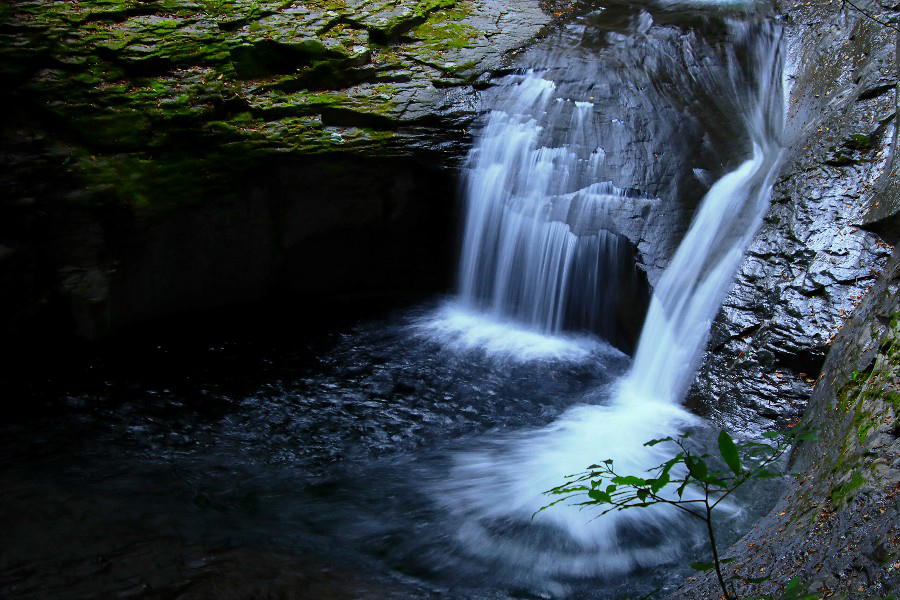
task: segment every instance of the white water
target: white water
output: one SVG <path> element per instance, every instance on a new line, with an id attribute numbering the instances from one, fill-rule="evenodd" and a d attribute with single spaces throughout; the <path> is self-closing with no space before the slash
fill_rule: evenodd
<path id="1" fill-rule="evenodd" d="M 490 355 L 495 359 L 505 359 L 516 362 L 527 362 L 539 360 L 560 361 L 573 363 L 589 361 L 601 356 L 621 353 L 597 337 L 577 334 L 564 334 L 549 336 L 510 319 L 499 319 L 471 309 L 458 303 L 448 303 L 432 315 L 419 321 L 415 326 L 418 333 L 429 339 L 437 341 L 445 348 L 456 352 L 481 351 Z"/>
<path id="2" fill-rule="evenodd" d="M 583 471 L 588 464 L 612 457 L 620 474 L 639 474 L 668 458 L 664 446 L 644 447 L 646 440 L 672 435 L 699 421 L 679 405 L 689 386 L 708 337 L 710 326 L 741 258 L 765 213 L 780 160 L 783 102 L 779 29 L 771 24 L 731 24 L 723 71 L 694 73 L 695 78 L 712 93 L 721 96 L 745 132 L 750 156 L 713 184 L 697 209 L 688 231 L 655 288 L 631 371 L 613 390 L 600 390 L 544 428 L 487 439 L 483 448 L 457 455 L 451 479 L 434 490 L 434 501 L 464 524 L 455 538 L 461 552 L 534 576 L 534 580 L 616 574 L 673 560 L 693 538 L 682 516 L 663 509 L 617 512 L 592 520 L 593 514 L 562 504 L 543 512 L 531 523 L 532 514 L 551 500 L 541 492 L 562 483 L 564 474 Z M 587 269 L 575 269 L 575 256 L 588 245 L 598 266 L 617 259 L 614 246 L 595 245 L 590 227 L 602 226 L 603 204 L 616 198 L 612 184 L 602 183 L 605 193 L 590 197 L 591 160 L 572 160 L 565 148 L 538 148 L 538 134 L 557 114 L 547 107 L 553 84 L 530 72 L 523 80 L 514 110 L 494 111 L 475 152 L 475 169 L 467 190 L 470 205 L 461 277 L 464 299 L 491 314 L 501 314 L 555 331 L 571 294 L 581 297 L 616 294 L 614 280 L 597 285 L 580 281 Z M 558 219 L 552 216 L 561 198 L 583 198 L 582 209 Z M 598 300 L 595 306 L 602 311 L 608 301 Z M 587 213 L 591 224 L 579 219 Z"/>
<path id="3" fill-rule="evenodd" d="M 601 130 L 590 101 L 575 101 L 559 94 L 555 83 L 533 70 L 516 78 L 514 93 L 501 108 L 492 112 L 476 149 L 471 154 L 466 190 L 467 213 L 460 271 L 460 298 L 463 305 L 503 321 L 512 320 L 543 334 L 560 334 L 565 328 L 592 331 L 612 339 L 616 332 L 615 307 L 618 297 L 607 290 L 609 286 L 635 278 L 634 256 L 626 239 L 608 230 L 609 212 L 624 201 L 627 194 L 610 183 L 597 181 L 606 154 L 597 143 Z"/>

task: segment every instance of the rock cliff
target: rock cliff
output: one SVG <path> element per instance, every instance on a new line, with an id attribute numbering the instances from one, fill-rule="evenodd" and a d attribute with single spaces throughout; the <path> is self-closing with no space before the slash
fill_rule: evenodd
<path id="1" fill-rule="evenodd" d="M 0 216 L 0 279 L 6 290 L 0 308 L 0 332 L 29 333 L 42 321 L 93 339 L 133 322 L 181 311 L 256 299 L 285 287 L 304 292 L 324 293 L 438 286 L 447 272 L 456 184 L 452 168 L 465 153 L 470 138 L 467 128 L 476 113 L 476 88 L 486 86 L 507 55 L 537 35 L 550 18 L 534 0 L 326 0 L 261 2 L 246 0 L 83 0 L 18 2 L 0 7 L 0 88 L 9 112 L 3 128 Z"/>
<path id="2" fill-rule="evenodd" d="M 897 423 L 898 267 L 898 254 L 891 249 L 897 238 L 897 110 L 896 31 L 842 2 L 808 4 L 787 2 L 779 6 L 787 25 L 789 56 L 789 161 L 775 189 L 772 207 L 717 320 L 707 358 L 692 391 L 692 400 L 715 416 L 730 412 L 740 414 L 750 433 L 777 424 L 793 426 L 801 421 L 819 433 L 820 440 L 798 446 L 787 468 L 794 474 L 777 506 L 726 554 L 738 560 L 727 567 L 730 576 L 772 579 L 759 585 L 738 584 L 738 595 L 777 594 L 791 578 L 799 578 L 818 598 L 887 599 L 898 590 L 898 486 L 900 470 Z M 689 599 L 718 597 L 718 587 L 709 577 L 690 581 L 671 597 Z M 884 23 L 896 18 L 896 10 L 870 3 L 860 6 Z"/>
<path id="3" fill-rule="evenodd" d="M 895 157 L 896 74 L 894 32 L 839 1 L 812 4 L 785 2 L 777 8 L 784 22 L 787 51 L 787 161 L 776 184 L 769 213 L 748 253 L 714 326 L 708 354 L 688 401 L 714 415 L 738 414 L 752 432 L 799 417 L 833 337 L 878 276 L 895 242 L 896 170 Z"/>

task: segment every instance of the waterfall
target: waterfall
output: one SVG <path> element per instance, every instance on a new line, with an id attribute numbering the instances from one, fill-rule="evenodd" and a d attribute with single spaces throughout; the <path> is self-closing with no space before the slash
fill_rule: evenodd
<path id="1" fill-rule="evenodd" d="M 768 207 L 772 188 L 782 157 L 783 99 L 780 30 L 773 25 L 760 32 L 746 24 L 736 25 L 737 46 L 746 49 L 749 56 L 729 55 L 727 88 L 744 123 L 752 148 L 752 156 L 714 183 L 702 201 L 688 231 L 655 288 L 641 335 L 632 369 L 622 387 L 638 399 L 656 397 L 668 402 L 679 402 L 687 391 L 708 337 L 711 325 L 745 250 L 755 234 Z M 744 68 L 741 59 L 754 71 L 755 77 L 738 76 Z"/>
<path id="2" fill-rule="evenodd" d="M 435 503 L 462 523 L 456 538 L 459 551 L 534 581 L 587 576 L 609 576 L 674 560 L 695 539 L 690 524 L 668 506 L 613 513 L 600 518 L 571 506 L 556 505 L 531 521 L 532 514 L 549 501 L 541 492 L 561 483 L 565 474 L 583 471 L 588 464 L 612 457 L 620 473 L 638 474 L 668 458 L 665 448 L 643 446 L 646 440 L 675 434 L 700 421 L 679 404 L 692 381 L 713 320 L 744 252 L 762 221 L 780 163 L 783 119 L 782 65 L 779 25 L 766 22 L 727 22 L 727 43 L 720 49 L 719 69 L 701 62 L 689 76 L 699 94 L 718 103 L 707 108 L 731 117 L 747 157 L 733 166 L 708 189 L 693 215 L 689 227 L 655 287 L 630 372 L 610 391 L 601 389 L 542 429 L 498 435 L 483 442 L 485 447 L 457 454 L 450 479 L 432 490 Z M 608 180 L 598 181 L 595 167 L 604 160 L 590 129 L 568 132 L 565 145 L 548 146 L 548 131 L 561 122 L 584 125 L 588 118 L 582 106 L 552 97 L 557 86 L 532 71 L 518 76 L 516 98 L 492 114 L 472 158 L 473 169 L 466 192 L 469 196 L 461 285 L 464 301 L 485 311 L 509 315 L 548 332 L 558 331 L 572 306 L 592 302 L 599 320 L 605 317 L 618 279 L 623 273 L 621 247 L 612 240 L 610 205 L 629 196 Z M 682 52 L 698 54 L 699 43 L 695 40 Z"/>
<path id="3" fill-rule="evenodd" d="M 610 182 L 596 182 L 605 152 L 596 144 L 597 130 L 592 102 L 572 100 L 557 94 L 557 85 L 531 69 L 515 83 L 516 90 L 504 107 L 492 112 L 476 149 L 471 156 L 466 188 L 467 213 L 460 271 L 460 296 L 466 305 L 501 318 L 510 317 L 534 330 L 555 335 L 567 328 L 591 331 L 614 341 L 618 334 L 615 313 L 624 283 L 635 279 L 633 251 L 625 238 L 611 231 L 609 213 L 628 196 Z M 542 123 L 554 123 L 555 128 L 545 128 Z"/>

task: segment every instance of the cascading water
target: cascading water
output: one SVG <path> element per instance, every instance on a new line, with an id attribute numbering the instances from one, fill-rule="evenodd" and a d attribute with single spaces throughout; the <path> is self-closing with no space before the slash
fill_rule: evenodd
<path id="1" fill-rule="evenodd" d="M 783 95 L 781 84 L 782 68 L 779 41 L 781 32 L 776 28 L 758 32 L 745 28 L 738 34 L 752 38 L 740 45 L 751 54 L 746 57 L 757 75 L 749 81 L 732 78 L 727 81 L 752 145 L 752 156 L 716 182 L 705 196 L 688 232 L 654 290 L 632 370 L 622 388 L 639 398 L 661 398 L 670 402 L 680 401 L 694 376 L 697 361 L 705 345 L 712 322 L 746 248 L 756 232 L 767 209 L 772 187 L 782 157 Z M 741 69 L 737 55 L 729 55 L 729 69 L 733 74 Z"/>
<path id="2" fill-rule="evenodd" d="M 541 333 L 560 334 L 565 326 L 596 332 L 611 340 L 616 340 L 616 303 L 635 285 L 634 252 L 627 239 L 603 227 L 610 222 L 609 211 L 629 196 L 609 182 L 596 183 L 605 152 L 598 143 L 592 102 L 570 100 L 555 94 L 557 85 L 532 71 L 519 78 L 516 94 L 508 105 L 492 114 L 473 156 L 466 194 L 468 205 L 460 271 L 460 294 L 464 303 L 499 317 L 511 317 Z M 556 123 L 556 128 L 545 128 L 542 123 Z"/>
<path id="3" fill-rule="evenodd" d="M 766 210 L 781 155 L 783 97 L 781 82 L 780 30 L 776 24 L 729 22 L 720 68 L 700 64 L 688 77 L 702 94 L 719 100 L 714 108 L 739 123 L 740 140 L 750 146 L 750 157 L 723 175 L 706 192 L 680 245 L 656 284 L 631 370 L 610 394 L 602 389 L 543 429 L 494 437 L 483 449 L 457 454 L 450 480 L 435 486 L 434 501 L 464 524 L 455 538 L 461 551 L 534 582 L 614 574 L 670 561 L 692 541 L 689 527 L 680 516 L 664 509 L 616 513 L 597 519 L 571 506 L 555 506 L 531 521 L 533 513 L 548 502 L 542 492 L 562 482 L 564 474 L 582 471 L 588 464 L 610 457 L 622 473 L 640 473 L 668 458 L 662 449 L 642 446 L 644 441 L 673 434 L 699 421 L 680 406 L 708 337 L 710 326 L 740 260 Z M 585 103 L 552 98 L 557 86 L 534 70 L 518 77 L 517 96 L 506 108 L 493 112 L 473 156 L 474 168 L 467 188 L 469 209 L 461 275 L 463 300 L 492 313 L 510 315 L 545 331 L 559 331 L 569 306 L 590 300 L 601 317 L 609 314 L 607 296 L 616 295 L 615 278 L 605 280 L 604 274 L 624 272 L 611 206 L 628 196 L 612 183 L 596 180 L 604 151 L 590 146 L 601 141 L 584 135 L 588 109 Z M 540 139 L 561 124 L 568 126 L 575 148 L 542 146 Z M 700 53 L 700 43 L 689 39 L 679 51 L 691 55 Z"/>
<path id="4" fill-rule="evenodd" d="M 677 567 L 623 572 L 670 561 L 697 539 L 691 525 L 664 511 L 632 511 L 604 517 L 560 505 L 531 517 L 548 500 L 540 493 L 597 460 L 612 456 L 622 471 L 636 473 L 662 458 L 642 443 L 701 422 L 679 406 L 725 287 L 764 209 L 778 161 L 782 105 L 777 27 L 749 13 L 730 24 L 709 6 L 669 9 L 647 0 L 608 0 L 603 9 L 575 17 L 517 59 L 531 68 L 496 81 L 484 94 L 494 107 L 468 164 L 466 253 L 461 264 L 461 300 L 435 313 L 432 303 L 334 330 L 318 312 L 309 336 L 278 321 L 276 341 L 222 339 L 223 343 L 147 344 L 143 353 L 127 352 L 87 362 L 68 389 L 54 376 L 24 404 L 42 407 L 40 421 L 5 427 L 3 507 L 48 516 L 46 529 L 20 518 L 8 522 L 17 551 L 1 580 L 52 598 L 110 597 L 131 593 L 135 577 L 96 567 L 97 555 L 125 565 L 155 564 L 154 589 L 172 597 L 226 569 L 256 588 L 263 567 L 292 589 L 298 580 L 327 595 L 465 600 L 534 597 L 571 590 L 574 598 L 594 600 L 639 596 L 676 579 Z M 600 334 L 624 347 L 641 340 L 633 361 L 601 340 Z M 51 413 L 44 394 L 65 391 Z M 197 554 L 202 569 L 180 559 Z M 652 302 L 643 286 L 657 284 Z"/>

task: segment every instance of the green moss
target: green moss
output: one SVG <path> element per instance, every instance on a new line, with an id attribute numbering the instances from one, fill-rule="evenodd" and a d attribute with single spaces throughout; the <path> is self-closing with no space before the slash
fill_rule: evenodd
<path id="1" fill-rule="evenodd" d="M 831 500 L 836 505 L 842 504 L 852 496 L 854 492 L 860 488 L 865 483 L 865 479 L 860 472 L 855 472 L 847 483 L 834 487 L 831 492 Z"/>
<path id="2" fill-rule="evenodd" d="M 851 150 L 864 151 L 873 149 L 875 144 L 871 136 L 863 134 L 855 134 L 852 135 L 844 141 L 844 145 Z"/>
<path id="3" fill-rule="evenodd" d="M 865 421 L 858 425 L 857 430 L 857 436 L 860 443 L 861 444 L 865 443 L 867 437 L 870 431 L 874 428 L 875 424 L 870 421 Z"/>
<path id="4" fill-rule="evenodd" d="M 836 393 L 835 409 L 840 413 L 834 417 L 836 422 L 828 424 L 826 447 L 830 449 L 830 455 L 824 465 L 832 477 L 844 483 L 831 488 L 829 494 L 835 504 L 846 501 L 865 481 L 864 473 L 873 467 L 874 462 L 881 454 L 872 446 L 874 438 L 871 434 L 895 422 L 900 405 L 900 390 L 895 382 L 900 368 L 900 312 L 890 316 L 888 328 L 882 335 L 870 364 L 866 368 L 853 370 Z M 877 471 L 872 470 L 873 477 L 877 477 Z M 859 360 L 851 354 L 851 360 Z"/>
<path id="5" fill-rule="evenodd" d="M 900 393 L 896 392 L 889 392 L 886 396 L 886 400 L 892 407 L 895 413 L 900 412 Z"/>
<path id="6" fill-rule="evenodd" d="M 854 165 L 859 163 L 859 161 L 851 156 L 847 154 L 843 153 L 838 153 L 828 160 L 826 162 L 827 165 L 841 167 Z"/>
<path id="7" fill-rule="evenodd" d="M 428 17 L 436 11 L 456 6 L 457 0 L 419 0 L 409 5 L 403 6 L 398 10 L 396 5 L 387 5 L 390 9 L 385 16 L 381 16 L 377 12 L 372 20 L 366 20 L 364 24 L 369 33 L 372 40 L 377 43 L 390 43 L 395 41 L 402 35 L 408 32 L 417 26 L 427 21 Z"/>
<path id="8" fill-rule="evenodd" d="M 483 36 L 476 28 L 461 21 L 466 14 L 462 11 L 441 11 L 431 16 L 428 21 L 417 27 L 412 31 L 413 35 L 424 42 L 424 46 L 439 51 L 449 48 L 460 49 L 473 47 L 474 41 Z"/>
<path id="9" fill-rule="evenodd" d="M 399 0 L 349 3 L 344 0 L 121 0 L 24 0 L 0 5 L 0 22 L 8 24 L 0 34 L 0 92 L 11 105 L 41 107 L 39 129 L 67 142 L 68 172 L 83 188 L 72 201 L 116 202 L 151 212 L 226 194 L 247 167 L 274 155 L 358 151 L 387 152 L 396 137 L 399 81 L 425 86 L 438 75 L 463 82 L 476 63 L 448 58 L 471 45 L 481 33 L 465 22 L 472 5 L 466 0 Z"/>
<path id="10" fill-rule="evenodd" d="M 97 113 L 75 122 L 77 129 L 83 137 L 90 138 L 99 145 L 128 149 L 138 149 L 147 144 L 147 136 L 150 129 L 150 119 L 141 111 L 129 108 L 127 109 L 110 110 Z"/>
<path id="11" fill-rule="evenodd" d="M 80 155 L 77 166 L 86 190 L 90 192 L 90 201 L 94 203 L 98 199 L 129 206 L 138 212 L 147 214 L 202 200 L 208 182 L 210 164 L 199 164 L 195 157 L 188 155 L 174 155 L 152 158 L 141 153 L 98 156 L 94 155 Z"/>

